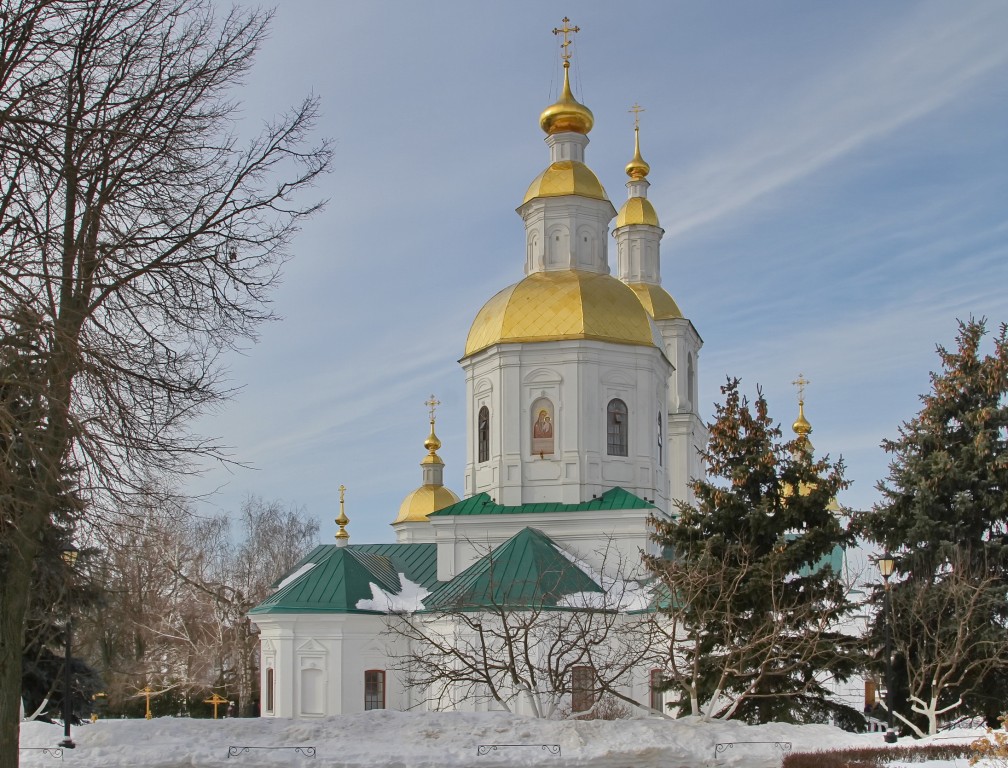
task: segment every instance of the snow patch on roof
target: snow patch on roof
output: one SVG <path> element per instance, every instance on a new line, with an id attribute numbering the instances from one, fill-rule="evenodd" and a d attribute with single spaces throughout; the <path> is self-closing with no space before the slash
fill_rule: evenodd
<path id="1" fill-rule="evenodd" d="M 637 580 L 610 577 L 603 572 L 598 571 L 576 554 L 568 551 L 562 547 L 557 546 L 558 551 L 603 589 L 603 592 L 578 592 L 565 595 L 558 600 L 557 605 L 562 607 L 633 612 L 647 610 L 653 599 L 653 590 L 651 586 L 642 584 Z"/>
<path id="2" fill-rule="evenodd" d="M 423 601 L 430 593 L 427 589 L 407 579 L 403 573 L 399 573 L 400 589 L 399 593 L 393 594 L 387 592 L 373 582 L 369 584 L 372 594 L 372 599 L 359 599 L 355 606 L 356 610 L 368 610 L 386 613 L 410 613 L 424 609 Z"/>
<path id="3" fill-rule="evenodd" d="M 295 581 L 314 567 L 317 564 L 313 562 L 308 562 L 286 577 L 277 585 L 277 592 Z"/>

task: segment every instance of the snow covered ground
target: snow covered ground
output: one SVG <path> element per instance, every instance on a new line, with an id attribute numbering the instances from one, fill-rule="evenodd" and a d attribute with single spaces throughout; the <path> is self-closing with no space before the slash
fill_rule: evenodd
<path id="1" fill-rule="evenodd" d="M 502 713 L 403 713 L 387 710 L 376 710 L 358 715 L 337 716 L 319 720 L 158 718 L 153 720 L 106 720 L 73 728 L 76 750 L 65 750 L 61 761 L 36 749 L 21 751 L 21 766 L 101 768 L 164 768 L 269 766 L 427 768 L 530 766 L 560 768 L 770 768 L 780 765 L 781 751 L 773 743 L 789 742 L 794 752 L 854 745 L 883 745 L 882 734 L 851 734 L 829 726 L 747 725 L 736 723 L 702 723 L 695 720 L 553 721 L 531 719 Z M 52 747 L 62 739 L 62 726 L 31 722 L 21 725 L 21 747 Z M 965 768 L 967 760 L 915 764 L 915 768 Z M 968 743 L 981 732 L 958 730 L 941 735 L 944 743 L 951 737 Z M 280 749 L 253 749 L 229 757 L 229 747 L 284 747 Z M 295 751 L 294 747 L 314 747 L 315 757 Z M 716 755 L 717 743 L 737 742 Z"/>

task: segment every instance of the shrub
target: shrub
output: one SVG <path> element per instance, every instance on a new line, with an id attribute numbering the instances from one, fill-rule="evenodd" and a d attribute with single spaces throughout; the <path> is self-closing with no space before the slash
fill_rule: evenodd
<path id="1" fill-rule="evenodd" d="M 903 763 L 923 762 L 935 760 L 951 760 L 970 756 L 971 745 L 955 744 L 927 744 L 929 745 L 889 747 L 860 747 L 811 752 L 807 753 L 795 752 L 785 756 L 782 763 L 782 768 L 879 768 L 895 761 Z"/>
<path id="2" fill-rule="evenodd" d="M 974 765 L 982 759 L 996 768 L 1008 768 L 1008 727 L 1008 714 L 1004 714 L 1001 719 L 1003 729 L 996 731 L 987 727 L 987 736 L 979 738 L 970 744 L 971 754 L 969 760 L 970 765 Z"/>

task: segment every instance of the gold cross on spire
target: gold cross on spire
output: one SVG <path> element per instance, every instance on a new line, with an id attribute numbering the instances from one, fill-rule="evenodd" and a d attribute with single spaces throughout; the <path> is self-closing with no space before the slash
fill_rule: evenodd
<path id="1" fill-rule="evenodd" d="M 806 379 L 805 379 L 803 374 L 800 372 L 798 378 L 791 383 L 798 388 L 799 396 L 799 402 L 803 404 L 805 387 L 812 382 Z"/>
<path id="2" fill-rule="evenodd" d="M 639 116 L 640 112 L 647 111 L 642 107 L 636 103 L 628 111 L 634 114 L 635 118 L 635 131 L 639 129 Z"/>
<path id="3" fill-rule="evenodd" d="M 562 51 L 561 56 L 564 61 L 564 66 L 568 68 L 571 54 L 568 49 L 572 42 L 567 36 L 571 33 L 576 33 L 580 31 L 579 26 L 568 27 L 570 20 L 566 15 L 562 20 L 564 27 L 556 28 L 552 30 L 554 35 L 563 34 L 563 41 L 561 45 Z"/>
<path id="4" fill-rule="evenodd" d="M 430 420 L 433 425 L 435 419 L 435 408 L 441 404 L 436 398 L 434 394 L 431 394 L 429 399 L 423 403 L 429 408 Z"/>

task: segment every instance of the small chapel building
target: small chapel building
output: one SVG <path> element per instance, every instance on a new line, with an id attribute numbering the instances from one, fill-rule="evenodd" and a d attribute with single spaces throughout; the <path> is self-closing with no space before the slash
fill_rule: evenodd
<path id="1" fill-rule="evenodd" d="M 663 233 L 654 205 L 647 199 L 649 166 L 642 157 L 637 123 L 632 158 L 626 166 L 628 198 L 617 212 L 584 156 L 594 119 L 591 111 L 572 96 L 569 79 L 570 57 L 564 45 L 564 83 L 558 100 L 539 117 L 550 156 L 546 168 L 531 182 L 517 210 L 525 224 L 524 277 L 491 297 L 473 319 L 461 360 L 466 382 L 466 459 L 462 500 L 444 485 L 433 399 L 420 487 L 406 497 L 394 522 L 395 544 L 348 544 L 342 494 L 337 543 L 315 547 L 250 615 L 261 631 L 261 715 L 305 719 L 383 707 L 403 710 L 426 706 L 423 691 L 410 690 L 392 670 L 397 640 L 387 632 L 390 610 L 422 610 L 461 590 L 486 589 L 488 569 L 526 583 L 536 569 L 557 568 L 571 578 L 571 589 L 588 589 L 576 561 L 599 571 L 615 558 L 639 564 L 641 551 L 652 551 L 649 517 L 671 514 L 677 500 L 690 500 L 689 480 L 701 474 L 698 449 L 707 446 L 707 431 L 696 404 L 701 337 L 662 284 L 660 246 Z M 650 670 L 641 669 L 626 680 L 627 692 L 655 708 Z M 615 275 L 609 260 L 610 223 L 614 220 Z M 493 707 L 493 703 L 475 699 L 460 705 L 472 709 Z"/>

